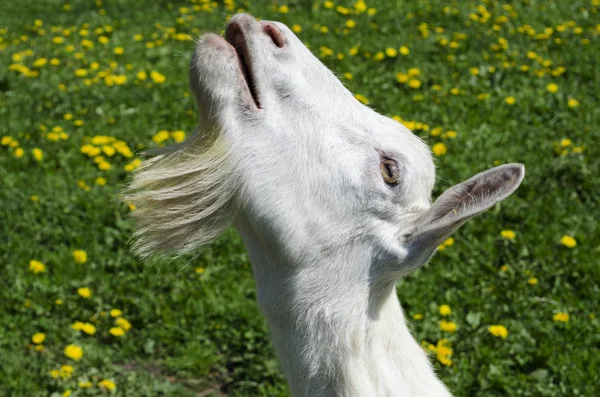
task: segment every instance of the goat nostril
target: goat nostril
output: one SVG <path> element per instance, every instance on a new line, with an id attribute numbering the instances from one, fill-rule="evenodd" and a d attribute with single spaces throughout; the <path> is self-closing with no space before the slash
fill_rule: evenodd
<path id="1" fill-rule="evenodd" d="M 284 47 L 285 43 L 285 38 L 283 34 L 274 24 L 266 22 L 261 22 L 263 29 L 269 36 L 275 45 L 280 48 Z"/>

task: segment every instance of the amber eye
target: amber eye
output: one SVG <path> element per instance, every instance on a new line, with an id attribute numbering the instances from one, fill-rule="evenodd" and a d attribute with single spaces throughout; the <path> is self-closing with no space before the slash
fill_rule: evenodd
<path id="1" fill-rule="evenodd" d="M 380 164 L 380 168 L 382 176 L 385 182 L 390 185 L 397 185 L 399 181 L 400 175 L 400 171 L 397 162 L 391 159 L 383 159 Z"/>

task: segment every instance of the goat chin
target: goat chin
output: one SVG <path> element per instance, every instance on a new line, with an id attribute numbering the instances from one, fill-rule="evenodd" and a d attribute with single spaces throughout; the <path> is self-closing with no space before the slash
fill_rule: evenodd
<path id="1" fill-rule="evenodd" d="M 273 343 L 293 396 L 312 397 L 450 396 L 444 385 L 438 380 L 422 347 L 410 335 L 394 288 L 397 279 L 425 264 L 442 241 L 468 220 L 513 193 L 524 178 L 524 166 L 512 163 L 486 171 L 448 190 L 431 206 L 431 194 L 435 179 L 434 160 L 427 145 L 399 123 L 361 104 L 283 23 L 257 20 L 243 13 L 230 20 L 224 39 L 211 33 L 200 38 L 190 64 L 190 84 L 198 103 L 201 128 L 188 142 L 157 155 L 139 168 L 125 198 L 138 206 L 133 215 L 137 222 L 135 250 L 143 257 L 162 251 L 185 253 L 208 244 L 232 223 L 241 235 L 252 262 L 259 305 L 267 320 Z"/>

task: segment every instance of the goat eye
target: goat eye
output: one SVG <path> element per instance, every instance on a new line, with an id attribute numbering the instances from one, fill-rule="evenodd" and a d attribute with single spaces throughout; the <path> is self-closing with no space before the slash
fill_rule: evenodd
<path id="1" fill-rule="evenodd" d="M 380 164 L 380 170 L 383 178 L 385 182 L 389 185 L 397 185 L 399 181 L 400 175 L 400 171 L 397 162 L 391 159 L 383 159 Z"/>

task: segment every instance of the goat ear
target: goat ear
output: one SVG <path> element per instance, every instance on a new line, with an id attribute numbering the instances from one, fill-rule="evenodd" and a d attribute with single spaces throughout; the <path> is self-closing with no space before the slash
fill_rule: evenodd
<path id="1" fill-rule="evenodd" d="M 497 202 L 506 198 L 518 188 L 523 179 L 525 172 L 525 168 L 523 164 L 512 163 L 496 167 L 478 174 L 467 180 L 450 188 L 441 195 L 426 212 L 419 217 L 412 232 L 404 236 L 405 246 L 409 252 L 406 261 L 411 269 L 419 267 L 427 261 L 439 245 L 468 220 L 493 206 Z"/>

